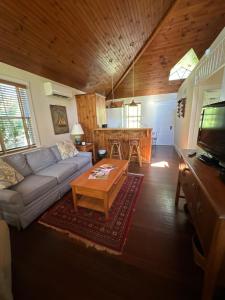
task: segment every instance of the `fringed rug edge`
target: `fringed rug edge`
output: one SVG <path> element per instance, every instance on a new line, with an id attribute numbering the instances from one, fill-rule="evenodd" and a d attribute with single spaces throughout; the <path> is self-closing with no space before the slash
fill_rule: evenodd
<path id="1" fill-rule="evenodd" d="M 57 227 L 53 226 L 39 220 L 38 223 L 44 226 L 52 229 L 58 232 L 60 232 L 64 234 L 70 238 L 78 241 L 85 245 L 88 248 L 93 248 L 99 251 L 106 252 L 110 254 L 117 255 L 121 255 L 122 253 L 123 252 L 118 252 L 114 250 L 108 248 L 104 246 L 102 246 L 84 238 L 78 235 L 74 234 L 69 231 L 65 229 L 61 229 Z"/>

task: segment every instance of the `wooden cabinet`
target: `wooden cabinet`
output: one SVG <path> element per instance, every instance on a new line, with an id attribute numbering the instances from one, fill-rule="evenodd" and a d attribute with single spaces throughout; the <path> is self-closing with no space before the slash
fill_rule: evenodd
<path id="1" fill-rule="evenodd" d="M 103 124 L 107 124 L 106 115 L 105 97 L 102 96 L 97 94 L 85 94 L 83 95 L 78 95 L 76 96 L 76 100 L 78 116 L 79 123 L 80 123 L 84 131 L 85 135 L 84 139 L 88 142 L 93 142 L 93 130 L 97 128 L 101 128 Z"/>
<path id="2" fill-rule="evenodd" d="M 196 180 L 193 175 L 189 168 L 188 168 L 185 166 L 181 172 L 180 175 L 180 183 L 181 181 L 183 191 L 186 197 L 186 199 L 188 199 L 187 203 L 189 211 L 193 219 L 194 222 L 195 218 L 194 218 L 196 213 L 195 206 L 197 195 L 198 186 Z"/>
<path id="3" fill-rule="evenodd" d="M 179 190 L 182 188 L 187 204 L 188 210 L 189 212 L 203 251 L 204 271 L 205 271 L 202 298 L 204 300 L 209 300 L 213 298 L 213 293 L 215 286 L 218 281 L 219 277 L 218 275 L 224 274 L 225 270 L 225 189 L 225 185 L 219 178 L 217 169 L 206 165 L 197 159 L 196 157 L 192 158 L 188 157 L 188 149 L 181 152 L 178 183 L 176 198 L 176 207 L 179 203 L 179 198 L 182 197 Z"/>
<path id="4" fill-rule="evenodd" d="M 212 242 L 214 230 L 216 226 L 217 219 L 217 215 L 208 198 L 202 190 L 203 189 L 199 189 L 199 192 L 197 197 L 196 206 L 196 230 L 202 246 L 204 250 L 205 256 L 206 258 L 209 254 L 210 248 L 210 246 Z"/>
<path id="5" fill-rule="evenodd" d="M 97 126 L 94 128 L 101 128 L 102 126 L 102 124 L 106 124 L 107 123 L 106 110 L 106 106 L 105 97 L 98 95 L 96 95 L 96 116 Z"/>

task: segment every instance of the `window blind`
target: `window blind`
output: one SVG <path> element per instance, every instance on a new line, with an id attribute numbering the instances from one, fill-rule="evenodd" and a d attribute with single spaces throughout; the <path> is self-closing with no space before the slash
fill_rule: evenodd
<path id="1" fill-rule="evenodd" d="M 22 148 L 29 148 L 35 146 L 35 142 L 33 133 L 29 103 L 28 95 L 26 86 L 21 85 L 6 81 L 0 80 L 0 153 L 3 154 L 11 151 L 18 150 Z"/>

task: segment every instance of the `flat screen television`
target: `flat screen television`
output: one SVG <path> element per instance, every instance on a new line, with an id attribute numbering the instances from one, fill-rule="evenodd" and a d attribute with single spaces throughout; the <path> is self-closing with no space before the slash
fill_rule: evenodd
<path id="1" fill-rule="evenodd" d="M 202 110 L 200 124 L 198 136 L 198 145 L 204 150 L 223 163 L 225 162 L 225 101 L 214 104 L 204 106 Z"/>

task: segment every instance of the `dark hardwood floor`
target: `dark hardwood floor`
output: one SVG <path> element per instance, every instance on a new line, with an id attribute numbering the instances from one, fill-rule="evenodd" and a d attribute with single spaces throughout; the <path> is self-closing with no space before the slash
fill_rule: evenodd
<path id="1" fill-rule="evenodd" d="M 193 229 L 186 216 L 181 205 L 177 213 L 175 210 L 174 201 L 178 171 L 178 157 L 173 147 L 165 146 L 158 146 L 153 154 L 152 163 L 168 162 L 168 167 L 156 167 L 145 164 L 141 169 L 134 163 L 130 168 L 131 172 L 143 173 L 145 177 L 141 198 L 137 205 L 130 231 L 123 255 L 119 256 L 114 256 L 97 251 L 91 248 L 86 248 L 81 244 L 61 234 L 40 225 L 35 222 L 25 230 L 21 231 L 11 228 L 11 236 L 13 259 L 13 288 L 15 300 L 47 300 L 98 299 L 174 299 L 200 299 L 203 272 L 194 264 L 192 255 L 191 240 Z"/>

